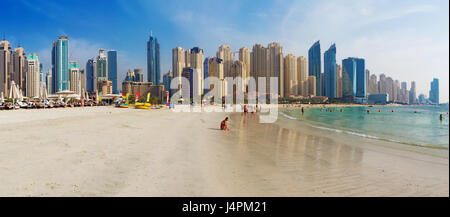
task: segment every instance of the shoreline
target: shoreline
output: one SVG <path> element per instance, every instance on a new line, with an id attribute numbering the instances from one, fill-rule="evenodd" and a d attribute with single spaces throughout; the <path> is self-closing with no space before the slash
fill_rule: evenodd
<path id="1" fill-rule="evenodd" d="M 322 180 L 324 173 L 332 173 L 336 179 L 346 179 L 346 174 L 339 170 L 347 171 L 352 167 L 365 167 L 363 171 L 351 172 L 360 175 L 365 174 L 369 180 L 354 180 L 341 188 L 357 190 L 351 185 L 359 185 L 363 182 L 372 183 L 373 180 L 378 180 L 377 189 L 373 192 L 344 194 L 332 192 L 323 192 L 319 194 L 313 193 L 309 196 L 424 196 L 428 194 L 416 194 L 405 186 L 414 186 L 421 188 L 439 179 L 441 188 L 430 195 L 448 196 L 448 150 L 434 149 L 404 145 L 400 143 L 383 141 L 360 137 L 355 135 L 350 135 L 314 128 L 303 123 L 296 123 L 288 119 L 279 119 L 276 123 L 262 124 L 252 122 L 251 126 L 245 127 L 246 130 L 257 129 L 258 124 L 262 128 L 249 133 L 251 138 L 257 138 L 255 143 L 267 143 L 271 140 L 277 146 L 273 155 L 278 159 L 290 156 L 296 156 L 305 162 L 306 158 L 315 159 L 316 163 L 308 162 L 309 166 L 313 167 L 320 162 L 324 162 L 329 168 L 321 172 L 316 170 L 312 173 L 318 176 L 317 181 Z M 340 168 L 339 164 L 348 164 L 348 161 L 355 161 L 356 165 Z M 265 132 L 274 130 L 274 138 L 270 138 Z M 328 184 L 338 186 L 342 183 L 329 180 Z M 236 114 L 232 120 L 241 120 L 242 115 Z M 238 132 L 244 127 L 240 126 Z M 403 188 L 405 192 L 398 191 Z M 321 166 L 315 169 L 321 170 Z M 385 172 L 391 173 L 389 176 Z M 360 189 L 356 192 L 365 190 Z"/>
<path id="2" fill-rule="evenodd" d="M 0 116 L 2 123 L 8 123 L 0 125 L 0 136 L 6 139 L 0 145 L 0 196 L 7 196 L 448 196 L 448 158 L 441 158 L 433 155 L 395 148 L 368 139 L 345 136 L 314 129 L 280 118 L 276 123 L 259 124 L 257 114 L 247 114 L 246 119 L 242 113 L 209 112 L 173 112 L 167 109 L 150 110 L 123 109 L 111 107 L 90 107 L 47 110 L 20 110 Z M 226 116 L 230 117 L 230 132 L 219 131 L 220 122 Z"/>

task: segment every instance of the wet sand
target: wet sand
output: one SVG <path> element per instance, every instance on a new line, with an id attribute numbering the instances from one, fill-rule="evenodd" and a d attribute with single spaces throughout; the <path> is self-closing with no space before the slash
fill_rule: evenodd
<path id="1" fill-rule="evenodd" d="M 259 124 L 256 115 L 231 114 L 230 132 L 219 131 L 219 123 L 228 114 L 222 113 L 177 113 L 166 110 L 139 110 L 108 107 L 92 107 L 43 110 L 0 111 L 0 196 L 448 196 L 449 176 L 448 155 L 435 155 L 396 148 L 367 139 L 348 137 L 305 127 L 290 126 L 291 122 L 281 119 L 275 124 Z"/>

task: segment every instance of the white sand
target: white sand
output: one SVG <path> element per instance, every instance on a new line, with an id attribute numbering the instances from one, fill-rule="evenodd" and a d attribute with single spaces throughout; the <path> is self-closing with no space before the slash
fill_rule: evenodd
<path id="1" fill-rule="evenodd" d="M 317 130 L 313 132 L 306 129 L 287 129 L 278 124 L 260 124 L 250 115 L 243 119 L 240 114 L 232 116 L 230 133 L 218 130 L 220 121 L 225 117 L 226 113 L 175 113 L 168 110 L 147 110 L 121 109 L 110 107 L 89 107 L 59 109 L 37 110 L 0 111 L 0 196 L 449 196 L 449 174 L 448 155 L 438 156 L 384 146 L 367 139 L 342 137 Z"/>

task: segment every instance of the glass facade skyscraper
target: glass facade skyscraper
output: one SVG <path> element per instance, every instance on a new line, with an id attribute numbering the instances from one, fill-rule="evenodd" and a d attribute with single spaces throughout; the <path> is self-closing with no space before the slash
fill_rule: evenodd
<path id="1" fill-rule="evenodd" d="M 108 66 L 108 80 L 112 81 L 112 91 L 114 94 L 118 93 L 117 69 L 117 51 L 112 50 L 107 52 Z"/>
<path id="2" fill-rule="evenodd" d="M 95 81 L 94 83 L 95 77 L 95 63 L 94 65 L 95 60 L 92 58 L 93 59 L 89 59 L 86 64 L 86 91 L 89 92 L 94 92 L 95 90 Z"/>
<path id="3" fill-rule="evenodd" d="M 147 79 L 148 81 L 154 83 L 152 84 L 159 85 L 160 83 L 160 46 L 158 42 L 156 37 L 150 35 L 149 41 L 147 43 Z"/>
<path id="4" fill-rule="evenodd" d="M 436 78 L 434 78 L 430 85 L 429 99 L 432 104 L 439 104 L 439 80 Z"/>
<path id="5" fill-rule="evenodd" d="M 365 60 L 361 58 L 348 57 L 350 58 L 342 60 L 342 79 L 343 97 L 367 97 L 366 81 Z"/>
<path id="6" fill-rule="evenodd" d="M 209 67 L 209 63 L 208 65 L 209 58 L 205 58 L 204 61 L 204 73 L 203 77 L 204 81 L 205 82 L 205 81 L 208 77 Z M 204 89 L 204 94 L 206 95 L 209 91 L 209 84 L 207 83 L 204 83 L 203 87 Z"/>
<path id="7" fill-rule="evenodd" d="M 53 42 L 52 51 L 52 76 L 53 82 L 52 89 L 52 93 L 55 93 L 59 91 L 69 90 L 69 41 L 68 36 L 59 36 L 57 41 Z"/>
<path id="8" fill-rule="evenodd" d="M 329 98 L 336 98 L 336 49 L 335 44 L 332 44 L 328 50 L 324 52 L 324 91 L 326 92 L 323 94 Z"/>
<path id="9" fill-rule="evenodd" d="M 361 58 L 355 58 L 356 62 L 356 97 L 367 97 L 367 88 L 366 83 L 367 85 L 366 79 L 365 60 Z"/>
<path id="10" fill-rule="evenodd" d="M 348 98 L 354 97 L 356 94 L 356 62 L 354 58 L 348 58 L 343 60 L 342 61 L 342 87 L 343 97 Z"/>
<path id="11" fill-rule="evenodd" d="M 322 86 L 321 65 L 321 58 L 320 41 L 316 41 L 308 51 L 308 66 L 309 76 L 315 76 L 316 78 L 316 95 L 321 96 L 323 95 L 322 90 Z"/>

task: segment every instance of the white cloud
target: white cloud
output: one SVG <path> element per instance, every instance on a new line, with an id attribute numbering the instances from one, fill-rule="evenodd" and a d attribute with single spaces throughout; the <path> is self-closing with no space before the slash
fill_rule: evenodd
<path id="1" fill-rule="evenodd" d="M 167 17 L 177 27 L 187 34 L 178 38 L 188 37 L 190 41 L 204 49 L 206 55 L 213 56 L 221 44 L 229 44 L 234 51 L 243 46 L 251 46 L 256 43 L 266 44 L 273 41 L 280 42 L 284 49 L 285 54 L 292 53 L 298 56 L 307 56 L 307 50 L 316 40 L 320 40 L 323 52 L 334 42 L 337 47 L 337 62 L 349 56 L 357 56 L 366 58 L 367 68 L 376 74 L 385 73 L 393 78 L 403 81 L 416 81 L 418 93 L 428 93 L 430 81 L 435 77 L 440 78 L 441 96 L 441 101 L 448 101 L 448 75 L 449 69 L 448 22 L 445 27 L 447 30 L 446 34 L 437 34 L 428 30 L 424 24 L 416 24 L 421 18 L 425 17 L 433 19 L 433 14 L 445 12 L 448 18 L 448 9 L 442 12 L 441 6 L 433 2 L 391 1 L 383 0 L 379 1 L 371 0 L 362 1 L 349 0 L 345 1 L 319 1 L 313 3 L 309 1 L 283 1 L 277 4 L 272 2 L 262 10 L 252 12 L 246 20 L 237 20 L 232 18 L 248 10 L 237 6 L 223 8 L 219 7 L 207 9 L 203 6 L 194 9 L 182 6 L 170 9 L 169 16 L 175 14 L 175 17 Z M 241 28 L 247 23 L 255 24 L 255 28 L 249 29 Z M 173 47 L 182 45 L 177 43 Z"/>
<path id="2" fill-rule="evenodd" d="M 307 10 L 304 2 L 294 2 L 282 20 L 279 31 L 280 42 L 285 47 L 285 53 L 293 53 L 297 55 L 307 55 L 307 50 L 315 40 L 321 39 L 322 51 L 326 50 L 333 41 L 337 43 L 337 61 L 350 56 L 357 56 L 366 58 L 366 67 L 376 74 L 385 73 L 393 78 L 403 81 L 416 81 L 418 93 L 428 94 L 430 83 L 434 76 L 440 79 L 440 95 L 441 101 L 448 101 L 448 94 L 449 50 L 448 35 L 439 35 L 432 32 L 428 32 L 422 28 L 411 25 L 407 27 L 402 25 L 389 26 L 389 24 L 416 14 L 425 13 L 430 14 L 438 9 L 432 5 L 417 4 L 393 5 L 386 7 L 385 2 L 365 1 L 332 1 L 327 1 L 315 5 Z"/>

